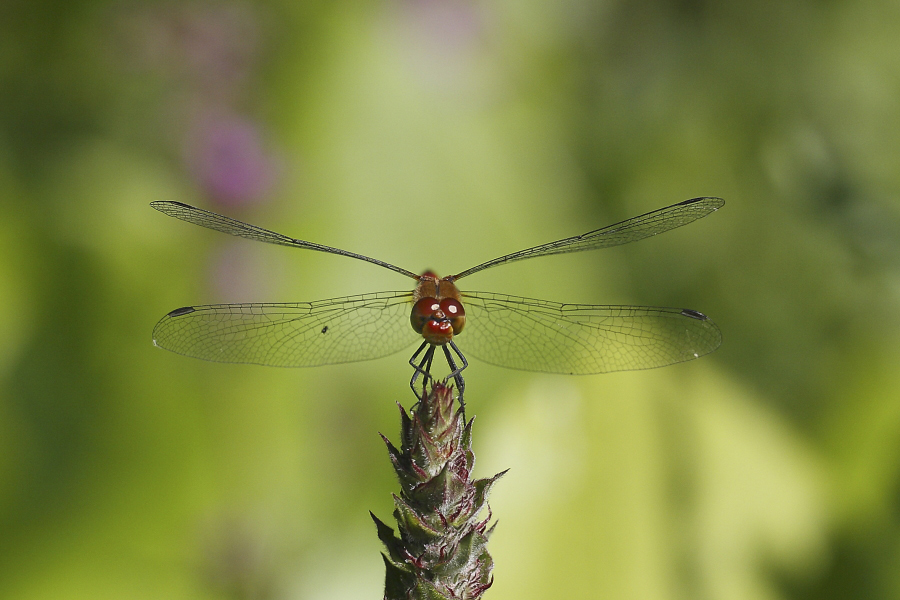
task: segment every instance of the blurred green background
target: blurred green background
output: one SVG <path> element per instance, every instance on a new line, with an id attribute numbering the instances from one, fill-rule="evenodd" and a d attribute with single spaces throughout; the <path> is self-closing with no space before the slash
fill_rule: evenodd
<path id="1" fill-rule="evenodd" d="M 397 439 L 397 401 L 412 404 L 406 353 L 366 363 L 293 370 L 202 363 L 153 348 L 149 333 L 162 314 L 189 303 L 308 300 L 407 287 L 410 281 L 366 263 L 239 240 L 170 219 L 147 206 L 160 198 L 187 202 L 301 238 L 374 256 L 415 271 L 457 272 L 478 262 L 705 194 L 725 197 L 725 209 L 688 227 L 628 247 L 517 263 L 467 278 L 464 288 L 580 303 L 685 306 L 708 313 L 725 333 L 721 350 L 698 361 L 651 371 L 571 378 L 507 371 L 474 360 L 466 375 L 480 477 L 511 467 L 494 492 L 496 583 L 487 598 L 743 599 L 900 598 L 900 4 L 884 1 L 779 2 L 455 0 L 204 2 L 3 0 L 0 17 L 0 597 L 12 599 L 380 599 L 383 569 L 370 509 L 387 521 L 397 486 L 378 431 Z"/>

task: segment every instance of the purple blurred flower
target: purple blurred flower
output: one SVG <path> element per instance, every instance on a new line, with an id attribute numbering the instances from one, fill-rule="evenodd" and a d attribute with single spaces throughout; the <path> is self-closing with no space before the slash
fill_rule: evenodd
<path id="1" fill-rule="evenodd" d="M 256 17 L 250 6 L 242 3 L 232 3 L 220 5 L 195 6 L 190 9 L 185 9 L 178 24 L 179 38 L 186 63 L 194 80 L 199 83 L 202 91 L 215 96 L 241 88 L 245 84 L 254 64 L 258 36 Z"/>
<path id="2" fill-rule="evenodd" d="M 258 51 L 258 19 L 254 8 L 248 4 L 240 2 L 224 3 L 204 3 L 182 6 L 176 5 L 152 6 L 140 5 L 118 8 L 113 32 L 116 49 L 112 54 L 121 60 L 125 67 L 156 72 L 185 87 L 190 91 L 214 99 L 220 104 L 223 96 L 232 96 L 246 88 L 254 67 Z"/>
<path id="3" fill-rule="evenodd" d="M 437 48 L 441 47 L 447 51 L 457 51 L 465 49 L 474 42 L 481 29 L 480 19 L 472 3 L 466 0 L 406 0 L 404 4 L 410 26 L 422 44 Z"/>
<path id="4" fill-rule="evenodd" d="M 261 200 L 275 183 L 277 172 L 277 162 L 264 149 L 259 127 L 248 119 L 231 114 L 202 115 L 189 131 L 186 146 L 186 161 L 193 175 L 210 198 L 218 203 L 234 206 Z"/>
<path id="5" fill-rule="evenodd" d="M 406 54 L 406 58 L 422 83 L 442 94 L 448 91 L 457 92 L 471 80 L 472 71 L 480 62 L 479 52 L 484 26 L 483 17 L 470 0 L 404 0 L 400 5 L 400 23 L 402 35 L 407 38 L 410 47 Z"/>
<path id="6" fill-rule="evenodd" d="M 172 135 L 162 134 L 168 139 L 182 140 L 183 161 L 193 177 L 211 200 L 228 205 L 238 205 L 262 199 L 275 183 L 278 165 L 264 143 L 261 125 L 242 115 L 239 107 L 254 104 L 246 98 L 257 91 L 253 79 L 260 37 L 256 7 L 240 0 L 213 1 L 183 4 L 122 8 L 118 18 L 118 33 L 125 64 L 161 75 L 170 87 L 159 106 L 171 113 L 158 119 L 172 125 Z"/>

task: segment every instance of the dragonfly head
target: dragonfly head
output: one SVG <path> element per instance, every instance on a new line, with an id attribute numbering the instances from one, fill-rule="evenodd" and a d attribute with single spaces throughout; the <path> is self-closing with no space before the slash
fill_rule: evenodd
<path id="1" fill-rule="evenodd" d="M 453 298 L 444 298 L 440 300 L 432 297 L 422 297 L 413 306 L 410 317 L 410 321 L 414 330 L 422 335 L 427 342 L 437 345 L 445 345 L 456 335 L 462 331 L 465 324 L 465 311 L 461 303 Z"/>
<path id="2" fill-rule="evenodd" d="M 433 271 L 426 271 L 420 277 L 414 293 L 414 302 L 410 317 L 410 321 L 414 330 L 422 335 L 427 342 L 437 345 L 445 345 L 456 335 L 462 331 L 465 324 L 465 311 L 460 301 L 459 290 L 449 278 L 440 279 Z"/>

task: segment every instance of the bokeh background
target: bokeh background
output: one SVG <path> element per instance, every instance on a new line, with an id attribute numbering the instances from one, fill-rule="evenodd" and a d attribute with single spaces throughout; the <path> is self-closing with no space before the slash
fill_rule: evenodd
<path id="1" fill-rule="evenodd" d="M 388 521 L 396 483 L 378 432 L 397 438 L 397 401 L 412 404 L 406 353 L 367 363 L 293 370 L 202 363 L 153 348 L 149 335 L 157 319 L 177 306 L 214 302 L 301 301 L 408 287 L 409 280 L 362 262 L 238 240 L 166 217 L 147 206 L 160 198 L 191 203 L 297 237 L 371 255 L 415 271 L 455 272 L 507 252 L 589 230 L 701 194 L 725 197 L 725 209 L 685 228 L 628 247 L 517 263 L 468 278 L 464 287 L 568 302 L 684 306 L 709 313 L 725 333 L 721 350 L 696 362 L 650 371 L 573 378 L 507 371 L 473 360 L 466 379 L 480 477 L 511 467 L 494 492 L 496 581 L 488 599 L 893 599 L 900 593 L 900 4 L 880 0 L 822 1 L 413 0 L 164 2 L 5 0 L 0 5 L 0 597 L 12 599 L 253 599 L 352 600 L 381 597 L 383 568 L 369 509 Z"/>

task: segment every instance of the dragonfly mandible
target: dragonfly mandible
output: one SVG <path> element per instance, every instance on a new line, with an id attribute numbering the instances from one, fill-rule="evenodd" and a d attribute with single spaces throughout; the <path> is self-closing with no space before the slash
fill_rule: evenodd
<path id="1" fill-rule="evenodd" d="M 173 352 L 210 361 L 289 367 L 308 367 L 374 359 L 391 355 L 420 341 L 409 362 L 414 371 L 409 384 L 418 399 L 417 382 L 421 378 L 424 395 L 436 349 L 441 348 L 451 372 L 444 380 L 454 379 L 461 405 L 466 384 L 461 372 L 469 365 L 455 338 L 459 337 L 468 354 L 490 364 L 527 371 L 573 374 L 591 374 L 661 367 L 694 359 L 714 351 L 722 343 L 720 329 L 703 313 L 689 309 L 659 307 L 567 304 L 495 293 L 459 290 L 458 280 L 486 269 L 524 259 L 619 246 L 684 226 L 723 207 L 724 199 L 701 196 L 579 235 L 508 254 L 442 278 L 429 271 L 419 274 L 364 255 L 297 239 L 175 201 L 152 201 L 151 207 L 178 219 L 235 236 L 268 243 L 335 254 L 372 263 L 417 281 L 412 290 L 377 292 L 309 302 L 219 304 L 181 307 L 166 314 L 153 329 L 153 344 Z"/>

